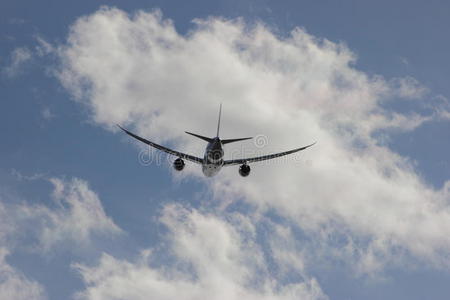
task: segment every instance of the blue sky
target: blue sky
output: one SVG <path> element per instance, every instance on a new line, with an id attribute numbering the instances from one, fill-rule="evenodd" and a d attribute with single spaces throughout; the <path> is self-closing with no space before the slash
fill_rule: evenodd
<path id="1" fill-rule="evenodd" d="M 450 245 L 445 234 L 449 221 L 449 86 L 449 42 L 446 38 L 450 6 L 442 1 L 400 1 L 392 2 L 330 1 L 194 1 L 184 5 L 174 1 L 114 1 L 42 2 L 6 1 L 1 3 L 0 64 L 2 146 L 0 150 L 0 214 L 4 231 L 0 235 L 0 248 L 7 253 L 1 261 L 0 290 L 10 298 L 63 299 L 143 299 L 143 294 L 165 299 L 175 295 L 149 282 L 155 272 L 171 290 L 179 290 L 190 299 L 200 298 L 202 290 L 209 296 L 222 293 L 220 281 L 226 288 L 225 300 L 238 296 L 273 299 L 325 299 L 447 299 Z M 253 167 L 250 178 L 239 178 L 236 168 L 225 170 L 212 180 L 203 179 L 192 164 L 184 174 L 175 174 L 169 164 L 144 166 L 138 160 L 139 146 L 112 127 L 119 122 L 157 141 L 201 155 L 201 142 L 182 136 L 184 130 L 213 135 L 218 104 L 224 102 L 223 135 L 230 136 L 266 134 L 270 143 L 263 151 L 277 151 L 318 139 L 319 145 L 296 160 Z M 216 275 L 202 269 L 205 262 L 224 277 L 208 281 Z M 168 52 L 156 37 L 158 33 L 174 47 Z M 119 281 L 117 291 L 107 292 L 114 274 Z M 172 26 L 159 21 L 154 9 L 160 9 L 162 20 L 172 19 Z M 243 57 L 235 52 L 233 40 L 243 47 Z M 207 256 L 217 251 L 230 259 L 225 266 L 219 255 Z M 132 43 L 145 40 L 145 51 Z M 300 28 L 296 40 L 291 39 L 294 28 Z M 337 84 L 333 76 L 343 78 L 345 84 Z M 275 287 L 261 288 L 268 282 L 275 282 Z M 203 26 L 192 23 L 194 19 L 203 20 Z M 35 291 L 20 296 L 18 290 Z M 256 150 L 251 142 L 243 146 Z"/>

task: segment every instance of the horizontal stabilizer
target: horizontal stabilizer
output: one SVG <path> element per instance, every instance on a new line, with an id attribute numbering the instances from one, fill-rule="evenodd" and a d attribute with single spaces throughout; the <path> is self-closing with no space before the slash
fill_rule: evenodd
<path id="1" fill-rule="evenodd" d="M 235 142 L 247 140 L 252 139 L 252 137 L 248 137 L 246 138 L 231 139 L 227 139 L 221 140 L 222 145 L 223 144 L 226 144 Z"/>
<path id="2" fill-rule="evenodd" d="M 203 136 L 189 132 L 186 131 L 184 132 L 188 134 L 196 137 L 206 141 L 208 142 L 212 142 L 213 139 Z"/>

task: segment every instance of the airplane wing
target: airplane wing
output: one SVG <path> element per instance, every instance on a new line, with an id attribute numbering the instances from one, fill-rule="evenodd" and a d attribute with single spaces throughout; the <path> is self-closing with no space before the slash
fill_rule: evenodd
<path id="1" fill-rule="evenodd" d="M 196 163 L 201 164 L 203 163 L 203 159 L 193 156 L 167 148 L 163 146 L 157 144 L 138 136 L 118 125 L 117 125 L 119 128 L 129 135 L 138 140 L 157 149 L 167 153 Z"/>
<path id="2" fill-rule="evenodd" d="M 267 160 L 287 155 L 303 150 L 314 145 L 315 143 L 299 148 L 288 151 L 272 154 L 267 155 L 258 157 L 240 159 L 232 160 L 225 160 L 223 166 L 228 166 L 247 163 L 251 163 L 261 161 Z"/>

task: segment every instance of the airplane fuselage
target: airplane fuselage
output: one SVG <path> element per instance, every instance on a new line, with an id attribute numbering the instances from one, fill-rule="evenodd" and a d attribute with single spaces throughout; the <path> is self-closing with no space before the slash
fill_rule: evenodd
<path id="1" fill-rule="evenodd" d="M 217 174 L 221 169 L 224 163 L 223 158 L 224 152 L 222 146 L 221 140 L 217 137 L 210 142 L 208 144 L 206 148 L 202 165 L 202 171 L 205 176 L 211 177 Z"/>

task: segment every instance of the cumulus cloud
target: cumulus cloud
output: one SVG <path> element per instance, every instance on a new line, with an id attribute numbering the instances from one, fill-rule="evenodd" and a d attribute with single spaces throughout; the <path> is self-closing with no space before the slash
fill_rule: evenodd
<path id="1" fill-rule="evenodd" d="M 0 202 L 0 216 L 2 227 L 0 231 L 0 241 L 11 250 L 22 243 L 24 239 L 33 241 L 31 248 L 44 252 L 52 251 L 56 247 L 65 246 L 76 243 L 77 248 L 91 246 L 94 237 L 104 236 L 113 237 L 122 232 L 120 228 L 106 215 L 98 197 L 88 186 L 87 182 L 76 178 L 69 181 L 64 181 L 53 177 L 51 181 L 54 186 L 53 197 L 54 203 L 48 206 L 40 204 L 12 203 Z"/>
<path id="2" fill-rule="evenodd" d="M 98 197 L 89 187 L 87 182 L 76 178 L 69 181 L 54 178 L 50 180 L 54 186 L 52 197 L 54 202 L 48 205 L 38 204 L 30 204 L 23 201 L 18 203 L 17 199 L 12 199 L 4 194 L 0 194 L 0 299 L 47 299 L 45 289 L 37 282 L 28 278 L 20 271 L 6 261 L 7 255 L 19 251 L 31 251 L 46 256 L 49 252 L 57 249 L 70 247 L 74 252 L 93 245 L 94 238 L 118 236 L 122 231 L 105 213 Z M 31 176 L 24 176 L 15 171 L 20 176 L 18 180 L 32 180 L 41 179 L 43 175 Z"/>
<path id="3" fill-rule="evenodd" d="M 176 147 L 200 156 L 199 141 L 182 136 L 186 129 L 213 136 L 218 102 L 224 102 L 224 113 L 221 134 L 224 138 L 264 133 L 270 142 L 263 150 L 267 152 L 289 149 L 318 140 L 318 144 L 302 154 L 311 164 L 280 160 L 254 165 L 252 175 L 244 180 L 238 178 L 237 169 L 228 169 L 212 180 L 205 182 L 217 196 L 230 202 L 243 201 L 263 214 L 269 212 L 283 219 L 283 226 L 308 238 L 302 243 L 289 244 L 302 254 L 296 258 L 281 252 L 277 254 L 281 261 L 301 261 L 303 255 L 318 263 L 325 257 L 346 262 L 362 274 L 383 269 L 387 262 L 401 264 L 411 259 L 440 267 L 449 268 L 450 237 L 445 230 L 450 226 L 449 183 L 439 190 L 430 187 L 415 171 L 411 163 L 385 146 L 376 133 L 413 130 L 431 117 L 414 113 L 406 115 L 388 110 L 384 104 L 400 97 L 415 98 L 425 95 L 424 88 L 413 78 L 387 79 L 380 76 L 370 76 L 354 68 L 356 57 L 345 45 L 312 36 L 303 29 L 296 28 L 285 38 L 277 37 L 262 23 L 248 25 L 244 21 L 215 18 L 194 21 L 195 27 L 186 35 L 179 35 L 171 21 L 163 18 L 160 12 L 138 12 L 130 16 L 121 10 L 105 7 L 91 15 L 79 18 L 71 28 L 66 44 L 59 47 L 61 66 L 58 76 L 61 82 L 76 100 L 89 107 L 94 121 L 108 129 L 119 123 L 135 127 L 137 132 L 156 141 L 173 142 Z M 230 145 L 225 152 L 241 155 L 239 145 Z M 187 174 L 199 175 L 198 168 L 187 166 Z M 247 143 L 247 153 L 260 150 Z"/>
<path id="4" fill-rule="evenodd" d="M 255 242 L 256 238 L 255 229 L 251 221 L 241 215 L 228 215 L 229 219 L 225 220 L 216 215 L 202 213 L 196 210 L 191 210 L 175 205 L 166 205 L 161 220 L 167 227 L 169 231 L 166 236 L 167 247 L 158 250 L 167 253 L 166 264 L 162 265 L 157 253 L 150 250 L 143 251 L 141 256 L 135 261 L 120 260 L 106 254 L 103 255 L 98 265 L 91 267 L 80 264 L 74 265 L 87 285 L 86 289 L 78 294 L 78 299 L 148 299 L 149 295 L 155 300 L 166 299 L 222 299 L 226 300 L 241 299 L 327 299 L 314 278 L 307 278 L 295 283 L 284 283 L 278 280 L 268 268 L 261 248 Z"/>
<path id="5" fill-rule="evenodd" d="M 5 258 L 8 253 L 7 249 L 0 247 L 0 299 L 28 300 L 39 300 L 46 299 L 45 293 L 43 288 L 40 284 L 35 281 L 29 279 L 23 274 L 19 271 L 14 268 L 5 261 Z"/>
<path id="6" fill-rule="evenodd" d="M 44 251 L 49 251 L 55 246 L 63 242 L 71 241 L 75 242 L 78 246 L 89 246 L 95 236 L 104 235 L 111 237 L 121 233 L 121 229 L 105 213 L 97 194 L 90 189 L 87 182 L 76 178 L 68 182 L 53 177 L 50 181 L 54 186 L 53 197 L 57 206 L 56 210 L 43 206 L 25 206 L 21 207 L 21 213 L 28 217 L 39 219 L 42 226 L 38 233 L 39 237 L 40 245 Z"/>
<path id="7" fill-rule="evenodd" d="M 403 77 L 401 78 L 395 78 L 391 79 L 390 83 L 397 92 L 400 97 L 410 99 L 415 99 L 422 98 L 428 91 L 428 89 L 415 79 L 411 77 Z"/>

